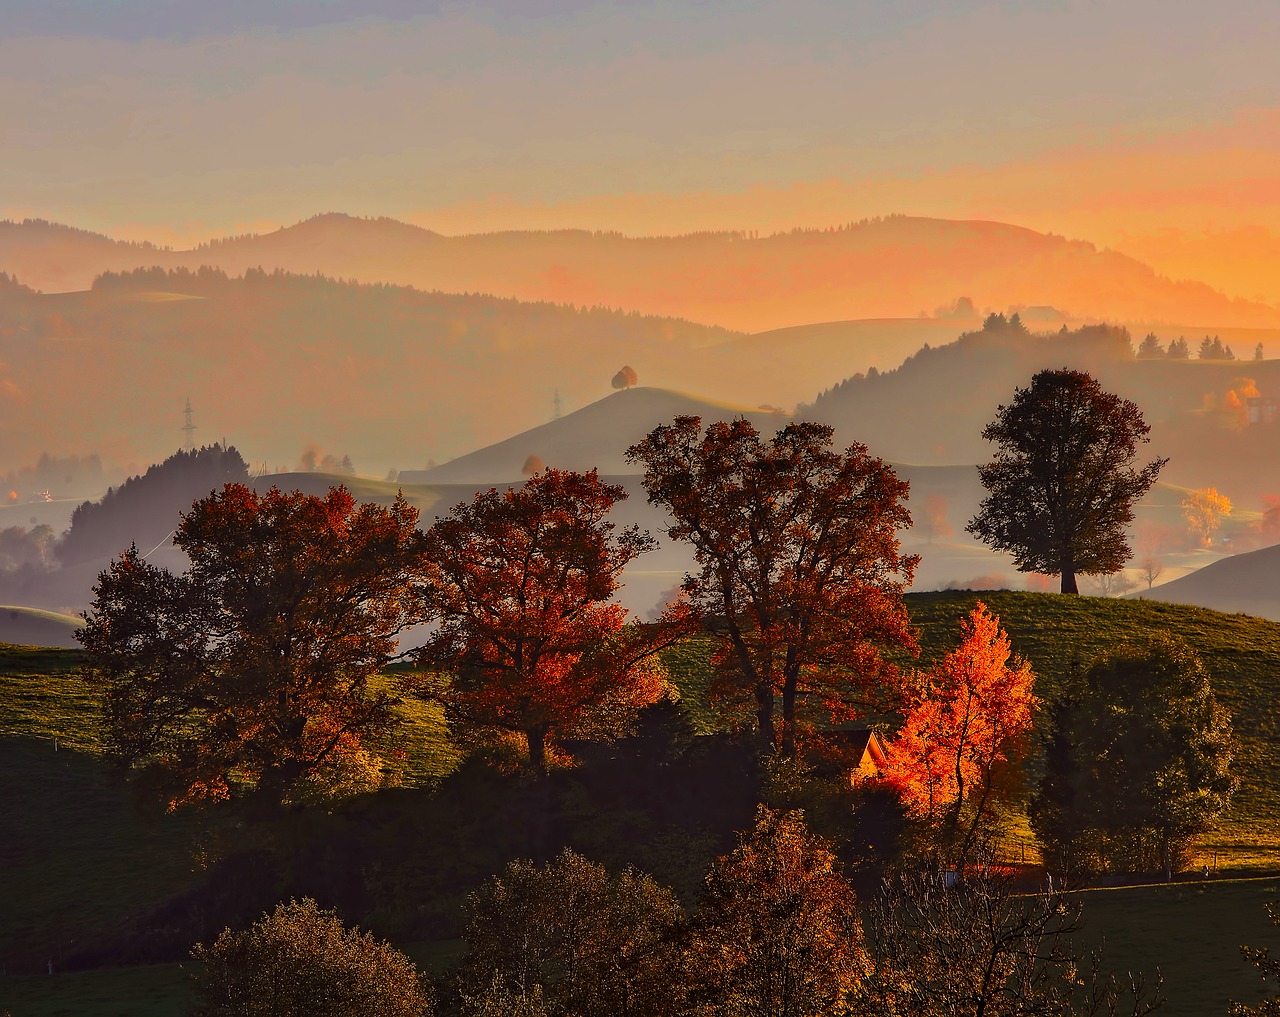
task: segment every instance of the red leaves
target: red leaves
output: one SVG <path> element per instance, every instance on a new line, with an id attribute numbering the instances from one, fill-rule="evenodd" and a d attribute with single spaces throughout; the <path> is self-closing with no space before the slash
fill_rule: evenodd
<path id="1" fill-rule="evenodd" d="M 595 472 L 581 474 L 551 469 L 533 476 L 522 488 L 483 492 L 434 523 L 426 537 L 431 612 L 440 625 L 418 658 L 427 667 L 451 672 L 450 678 L 427 679 L 430 694 L 445 701 L 453 723 L 465 728 L 520 732 L 526 736 L 532 765 L 542 767 L 546 739 L 590 729 L 615 729 L 662 694 L 661 680 L 651 666 L 642 666 L 671 635 L 667 627 L 649 631 L 626 625 L 626 610 L 611 601 L 625 566 L 653 545 L 652 538 L 633 527 L 617 534 L 605 515 L 626 494 L 621 487 L 602 482 Z"/>

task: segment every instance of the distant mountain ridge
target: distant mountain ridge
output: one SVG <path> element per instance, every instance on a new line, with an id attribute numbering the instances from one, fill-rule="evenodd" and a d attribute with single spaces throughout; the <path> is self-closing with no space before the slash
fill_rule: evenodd
<path id="1" fill-rule="evenodd" d="M 1078 316 L 1123 321 L 1201 322 L 1216 326 L 1278 327 L 1280 310 L 1263 303 L 1232 299 L 1202 283 L 1170 281 L 1135 259 L 1093 245 L 1008 224 L 892 215 L 827 230 L 800 230 L 766 236 L 729 232 L 646 237 L 580 230 L 487 233 L 451 237 L 391 219 L 364 219 L 330 212 L 271 233 L 216 239 L 184 252 L 120 241 L 39 220 L 0 223 L 0 269 L 45 292 L 84 289 L 102 272 L 154 266 L 196 268 L 207 264 L 237 275 L 256 267 L 461 293 L 485 293 L 524 300 L 615 307 L 755 332 L 821 321 L 912 316 L 967 295 L 978 307 L 1051 306 Z"/>
<path id="2" fill-rule="evenodd" d="M 707 423 L 741 417 L 751 420 L 763 433 L 770 434 L 785 425 L 788 416 L 777 412 L 713 402 L 683 393 L 652 387 L 638 387 L 613 394 L 569 414 L 426 471 L 401 471 L 400 480 L 412 484 L 491 484 L 521 482 L 530 456 L 546 467 L 584 471 L 594 469 L 605 475 L 636 474 L 643 471 L 625 461 L 626 448 L 642 440 L 652 429 L 681 415 L 699 416 Z"/>

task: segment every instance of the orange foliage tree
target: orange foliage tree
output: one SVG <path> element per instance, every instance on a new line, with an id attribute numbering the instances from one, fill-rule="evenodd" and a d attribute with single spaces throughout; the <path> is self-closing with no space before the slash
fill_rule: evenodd
<path id="1" fill-rule="evenodd" d="M 1220 529 L 1223 518 L 1231 513 L 1232 507 L 1230 499 L 1212 487 L 1193 490 L 1181 502 L 1182 511 L 1190 531 L 1202 547 L 1210 546 L 1216 533 Z"/>
<path id="2" fill-rule="evenodd" d="M 650 502 L 665 507 L 673 518 L 667 534 L 692 544 L 700 571 L 686 578 L 684 591 L 719 644 L 715 662 L 720 665 L 713 694 L 733 712 L 753 709 L 762 750 L 790 756 L 796 752 L 798 725 L 817 712 L 832 720 L 849 719 L 897 673 L 879 654 L 883 645 L 915 649 L 901 592 L 912 579 L 919 557 L 901 555 L 897 532 L 912 523 L 904 503 L 909 488 L 889 466 L 856 443 L 842 453 L 831 450 L 832 427 L 809 422 L 788 425 L 767 441 L 745 418 L 703 426 L 697 416 L 680 416 L 628 450 L 628 460 L 642 464 Z"/>
<path id="3" fill-rule="evenodd" d="M 104 688 L 108 750 L 121 762 L 149 771 L 173 807 L 199 798 L 216 799 L 255 789 L 268 804 L 306 791 L 308 779 L 324 779 L 345 762 L 361 764 L 364 741 L 394 724 L 390 695 L 369 685 L 397 652 L 397 634 L 419 620 L 417 511 L 400 498 L 390 507 L 359 503 L 341 486 L 322 498 L 273 488 L 263 495 L 237 483 L 198 501 L 182 519 L 172 540 L 192 561 L 189 570 L 179 575 L 150 564 L 132 547 L 100 575 L 90 613 L 78 637 L 88 652 L 90 672 Z"/>
<path id="4" fill-rule="evenodd" d="M 961 626 L 961 642 L 936 665 L 924 672 L 900 733 L 890 742 L 885 777 L 899 792 L 912 814 L 941 825 L 957 845 L 963 862 L 988 812 L 1001 770 L 1017 752 L 1032 723 L 1032 713 L 1040 704 L 1033 692 L 1034 676 L 1027 662 L 1011 654 L 1009 639 L 995 617 L 980 600 Z"/>
<path id="5" fill-rule="evenodd" d="M 627 610 L 612 601 L 624 567 L 655 544 L 650 535 L 633 526 L 618 533 L 606 517 L 611 507 L 626 496 L 623 488 L 600 481 L 595 471 L 586 474 L 550 469 L 535 475 L 519 489 L 483 491 L 434 523 L 426 533 L 427 597 L 437 628 L 418 652 L 418 663 L 428 671 L 420 680 L 421 693 L 444 703 L 451 726 L 463 736 L 486 738 L 505 732 L 523 737 L 532 768 L 545 770 L 547 746 L 559 736 L 619 733 L 639 709 L 659 699 L 665 690 L 654 654 L 680 635 L 679 606 L 653 626 L 627 625 Z"/>

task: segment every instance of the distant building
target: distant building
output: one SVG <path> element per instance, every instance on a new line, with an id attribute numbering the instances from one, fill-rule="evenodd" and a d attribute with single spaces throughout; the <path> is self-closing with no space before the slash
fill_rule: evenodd
<path id="1" fill-rule="evenodd" d="M 879 731 L 870 728 L 834 729 L 827 735 L 839 750 L 841 757 L 849 763 L 848 776 L 850 782 L 855 784 L 861 781 L 878 777 L 884 769 L 887 759 L 887 745 Z"/>
<path id="2" fill-rule="evenodd" d="M 1280 402 L 1274 397 L 1248 397 L 1247 402 L 1248 421 L 1249 425 L 1274 423 L 1280 414 Z"/>

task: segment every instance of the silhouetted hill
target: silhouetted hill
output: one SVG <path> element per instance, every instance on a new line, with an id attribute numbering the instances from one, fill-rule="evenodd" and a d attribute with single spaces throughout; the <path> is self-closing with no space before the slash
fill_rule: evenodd
<path id="1" fill-rule="evenodd" d="M 689 372 L 716 375 L 722 364 L 699 353 L 731 339 L 734 333 L 685 322 L 599 308 L 589 310 L 471 295 L 450 295 L 253 270 L 235 279 L 211 268 L 193 272 L 154 269 L 102 277 L 88 293 L 16 296 L 0 302 L 0 402 L 7 416 L 6 446 L 0 454 L 0 471 L 33 461 L 45 449 L 80 448 L 91 434 L 94 447 L 118 459 L 151 461 L 178 443 L 185 396 L 193 402 L 197 438 L 231 435 L 255 462 L 279 471 L 293 467 L 310 445 L 351 458 L 357 470 L 384 473 L 388 466 L 411 467 L 474 449 L 548 419 L 558 392 L 570 409 L 608 392 L 611 377 L 627 363 L 648 383 L 669 383 Z"/>
<path id="2" fill-rule="evenodd" d="M 1253 503 L 1275 488 L 1274 465 L 1280 422 L 1250 418 L 1249 393 L 1264 400 L 1280 398 L 1280 361 L 1134 359 L 1129 332 L 1113 326 L 1089 326 L 1042 335 L 1000 323 L 994 327 L 968 333 L 943 346 L 923 348 L 892 371 L 871 371 L 847 378 L 798 410 L 799 417 L 832 423 L 841 442 L 859 439 L 888 460 L 918 463 L 977 463 L 986 461 L 993 451 L 980 434 L 1004 403 L 1039 370 L 1068 367 L 1089 371 L 1107 388 L 1137 403 L 1153 430 L 1143 455 L 1171 457 L 1161 479 L 1185 487 L 1217 486 L 1235 500 Z"/>
<path id="3" fill-rule="evenodd" d="M 461 483 L 482 485 L 522 481 L 529 457 L 534 456 L 546 467 L 584 471 L 596 468 L 602 475 L 636 474 L 639 470 L 625 461 L 626 448 L 639 441 L 657 425 L 670 422 L 678 415 L 701 416 L 705 422 L 747 417 L 764 433 L 773 433 L 787 422 L 784 414 L 700 399 L 691 395 L 658 388 L 640 387 L 615 393 L 570 414 L 426 471 L 401 472 L 402 483 Z"/>
<path id="4" fill-rule="evenodd" d="M 728 232 L 637 238 L 582 230 L 508 232 L 450 237 L 388 219 L 359 219 L 334 212 L 267 234 L 220 239 L 185 252 L 116 243 L 100 236 L 42 222 L 0 223 L 0 268 L 43 290 L 83 289 L 102 271 L 153 265 L 191 268 L 209 264 L 236 274 L 258 267 L 455 292 L 482 292 L 524 300 L 603 305 L 757 331 L 811 322 L 909 317 L 967 295 L 978 307 L 1051 306 L 1082 316 L 1123 321 L 1205 322 L 1221 326 L 1280 326 L 1280 311 L 1267 305 L 1231 299 L 1203 284 L 1168 280 L 1137 260 L 1093 245 L 1002 223 L 890 216 L 826 230 L 801 230 L 765 236 Z"/>
<path id="5" fill-rule="evenodd" d="M 82 619 L 71 615 L 12 605 L 0 605 L 0 643 L 44 647 L 71 648 L 80 646 L 74 637 L 74 633 L 83 623 Z"/>
<path id="6" fill-rule="evenodd" d="M 1142 598 L 1180 604 L 1195 605 L 1227 613 L 1243 613 L 1280 622 L 1280 544 L 1225 558 L 1180 578 L 1140 593 Z"/>

